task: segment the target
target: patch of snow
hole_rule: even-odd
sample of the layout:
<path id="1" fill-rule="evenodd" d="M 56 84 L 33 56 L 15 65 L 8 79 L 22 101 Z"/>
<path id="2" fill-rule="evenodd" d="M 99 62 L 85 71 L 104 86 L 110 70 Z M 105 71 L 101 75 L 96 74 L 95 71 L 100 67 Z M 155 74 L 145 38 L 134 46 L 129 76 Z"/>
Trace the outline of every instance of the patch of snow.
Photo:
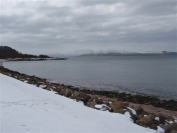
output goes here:
<path id="1" fill-rule="evenodd" d="M 175 116 L 174 118 L 174 122 L 177 123 L 177 118 Z"/>
<path id="2" fill-rule="evenodd" d="M 157 126 L 157 132 L 160 133 L 164 133 L 166 131 L 164 129 L 159 126 Z"/>
<path id="3" fill-rule="evenodd" d="M 39 85 L 40 88 L 45 88 L 47 86 L 45 85 Z"/>
<path id="4" fill-rule="evenodd" d="M 145 128 L 135 124 L 131 121 L 129 117 L 126 116 L 127 113 L 124 115 L 116 113 L 111 113 L 97 110 L 81 105 L 81 104 L 70 99 L 59 95 L 54 94 L 53 92 L 42 89 L 30 84 L 25 83 L 10 77 L 0 74 L 0 92 L 1 96 L 0 103 L 0 113 L 1 119 L 0 123 L 1 131 L 3 133 L 11 132 L 15 133 L 20 132 L 37 133 L 41 132 L 52 133 L 57 132 L 55 133 L 66 132 L 96 132 L 105 133 L 109 132 L 132 133 L 157 133 L 157 131 L 150 129 Z"/>
<path id="5" fill-rule="evenodd" d="M 167 124 L 171 124 L 175 122 L 171 121 L 165 120 Z"/>
<path id="6" fill-rule="evenodd" d="M 103 107 L 107 107 L 110 111 L 111 109 L 108 105 L 104 104 L 103 104 L 102 103 Z"/>
<path id="7" fill-rule="evenodd" d="M 101 109 L 103 106 L 99 104 L 95 105 L 95 108 Z"/>
<path id="8" fill-rule="evenodd" d="M 131 110 L 134 115 L 136 115 L 136 111 L 133 109 L 129 107 L 126 107 L 130 110 Z"/>
<path id="9" fill-rule="evenodd" d="M 168 121 L 169 124 L 175 123 L 172 121 Z"/>
<path id="10" fill-rule="evenodd" d="M 99 110 L 103 111 L 107 111 L 107 108 L 102 108 Z"/>
<path id="11" fill-rule="evenodd" d="M 77 102 L 81 104 L 84 105 L 84 102 L 82 101 L 79 101 Z"/>
<path id="12" fill-rule="evenodd" d="M 124 114 L 125 116 L 130 118 L 131 116 L 129 112 L 125 112 Z"/>
<path id="13" fill-rule="evenodd" d="M 111 108 L 105 104 L 98 104 L 94 106 L 96 107 L 95 108 L 102 110 L 102 111 L 107 110 L 107 107 L 110 111 L 111 109 Z"/>
<path id="14" fill-rule="evenodd" d="M 154 119 L 158 121 L 159 121 L 159 117 L 155 117 Z"/>

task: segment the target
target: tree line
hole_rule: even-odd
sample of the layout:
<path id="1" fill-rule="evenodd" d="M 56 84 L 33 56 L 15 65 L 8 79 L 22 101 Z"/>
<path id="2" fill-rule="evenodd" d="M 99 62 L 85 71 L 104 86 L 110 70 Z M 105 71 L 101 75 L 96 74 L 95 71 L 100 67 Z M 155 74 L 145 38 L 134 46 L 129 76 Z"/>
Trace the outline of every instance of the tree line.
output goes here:
<path id="1" fill-rule="evenodd" d="M 14 58 L 51 58 L 49 56 L 45 55 L 38 55 L 40 56 L 28 54 L 23 54 L 20 52 L 19 52 L 16 50 L 8 46 L 0 46 L 0 57 L 1 59 Z"/>

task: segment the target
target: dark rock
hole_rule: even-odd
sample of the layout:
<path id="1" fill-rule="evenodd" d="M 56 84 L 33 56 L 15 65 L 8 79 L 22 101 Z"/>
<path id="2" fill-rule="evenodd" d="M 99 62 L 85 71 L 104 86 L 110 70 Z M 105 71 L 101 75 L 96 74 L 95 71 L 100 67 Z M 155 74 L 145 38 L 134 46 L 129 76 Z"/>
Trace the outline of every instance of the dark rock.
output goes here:
<path id="1" fill-rule="evenodd" d="M 91 97 L 85 93 L 80 93 L 79 96 L 81 99 L 81 101 L 85 102 L 83 103 L 86 104 L 86 103 Z"/>
<path id="2" fill-rule="evenodd" d="M 157 126 L 159 125 L 153 123 L 151 126 L 151 128 L 157 130 Z"/>
<path id="3" fill-rule="evenodd" d="M 129 114 L 130 112 L 131 118 L 132 119 L 134 123 L 136 123 L 138 119 L 138 116 L 134 114 L 133 114 L 131 110 L 128 110 Z"/>
<path id="4" fill-rule="evenodd" d="M 67 89 L 63 88 L 61 89 L 60 89 L 59 93 L 60 95 L 64 95 L 66 90 Z"/>
<path id="5" fill-rule="evenodd" d="M 137 119 L 139 120 L 145 116 L 143 115 L 137 115 Z"/>
<path id="6" fill-rule="evenodd" d="M 174 130 L 177 131 L 177 123 L 171 123 L 173 124 L 169 124 L 169 125 L 165 127 L 165 133 L 172 133 L 170 132 Z"/>
<path id="7" fill-rule="evenodd" d="M 138 115 L 142 114 L 144 110 L 143 109 L 142 107 L 137 107 L 133 109 L 135 110 L 137 115 Z"/>
<path id="8" fill-rule="evenodd" d="M 169 133 L 177 133 L 177 131 L 175 130 L 173 130 Z"/>
<path id="9" fill-rule="evenodd" d="M 54 91 L 59 92 L 57 91 L 59 87 L 59 86 L 55 84 L 52 83 L 51 85 L 51 89 Z"/>
<path id="10" fill-rule="evenodd" d="M 122 107 L 123 103 L 122 105 L 122 102 L 114 102 L 109 105 L 113 111 L 114 112 L 119 112 L 119 111 Z"/>
<path id="11" fill-rule="evenodd" d="M 167 121 L 173 121 L 174 123 L 174 118 L 172 116 L 168 116 L 167 119 Z"/>
<path id="12" fill-rule="evenodd" d="M 123 102 L 122 104 L 122 108 L 126 109 L 129 105 L 129 103 L 127 102 Z"/>
<path id="13" fill-rule="evenodd" d="M 120 109 L 116 109 L 114 112 L 118 113 L 123 114 L 127 111 L 125 109 L 124 111 L 121 107 Z"/>
<path id="14" fill-rule="evenodd" d="M 59 87 L 55 88 L 54 92 L 55 91 L 59 93 L 61 89 L 62 88 Z"/>
<path id="15" fill-rule="evenodd" d="M 142 118 L 138 121 L 138 125 L 145 127 L 147 127 L 147 122 L 145 118 L 144 117 Z"/>
<path id="16" fill-rule="evenodd" d="M 0 72 L 4 72 L 4 67 L 2 66 L 0 66 Z"/>
<path id="17" fill-rule="evenodd" d="M 71 97 L 72 99 L 76 99 L 79 95 L 81 92 L 75 91 L 74 91 L 73 95 Z"/>
<path id="18" fill-rule="evenodd" d="M 51 85 L 48 85 L 46 88 L 46 90 L 51 91 Z"/>
<path id="19" fill-rule="evenodd" d="M 138 122 L 139 125 L 145 127 L 152 127 L 153 121 L 153 119 L 156 117 L 153 115 L 148 115 L 148 116 L 141 118 Z"/>
<path id="20" fill-rule="evenodd" d="M 165 124 L 166 117 L 164 116 L 160 113 L 157 115 L 159 118 L 160 125 L 161 124 Z"/>
<path id="21" fill-rule="evenodd" d="M 95 106 L 97 103 L 93 101 L 92 102 L 88 102 L 87 101 L 86 106 L 93 108 L 95 108 Z"/>
<path id="22" fill-rule="evenodd" d="M 96 96 L 91 97 L 88 101 L 90 102 L 93 101 L 97 103 L 98 104 L 103 104 L 103 101 Z"/>
<path id="23" fill-rule="evenodd" d="M 74 96 L 71 96 L 72 99 L 76 99 L 78 101 L 83 101 L 85 105 L 91 97 L 85 93 L 81 92 L 75 91 L 73 95 Z"/>
<path id="24" fill-rule="evenodd" d="M 69 97 L 72 95 L 72 91 L 70 90 L 69 90 L 65 92 L 64 96 Z"/>

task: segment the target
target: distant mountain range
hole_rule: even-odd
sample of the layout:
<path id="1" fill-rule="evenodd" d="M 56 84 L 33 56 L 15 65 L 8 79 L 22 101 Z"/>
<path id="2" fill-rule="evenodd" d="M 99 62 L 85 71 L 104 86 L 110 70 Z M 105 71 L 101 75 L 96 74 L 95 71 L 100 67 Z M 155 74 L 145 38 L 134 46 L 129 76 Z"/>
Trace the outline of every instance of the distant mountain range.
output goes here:
<path id="1" fill-rule="evenodd" d="M 154 56 L 158 55 L 156 56 L 161 55 L 177 55 L 177 52 L 164 51 L 160 52 L 146 52 L 142 53 L 134 52 L 118 51 L 114 50 L 102 51 L 95 52 L 92 50 L 87 49 L 83 49 L 83 50 L 72 51 L 64 54 L 55 53 L 51 54 L 48 55 L 54 57 L 67 58 L 75 56 L 150 56 L 154 55 Z"/>
<path id="2" fill-rule="evenodd" d="M 150 56 L 155 55 L 153 56 L 160 55 L 177 55 L 177 52 L 161 51 L 163 52 L 157 53 L 123 53 L 115 52 L 101 53 L 95 53 L 83 54 L 79 56 L 141 56 L 139 55 L 144 56 Z"/>
<path id="3" fill-rule="evenodd" d="M 54 57 L 67 58 L 75 56 L 79 56 L 85 54 L 93 54 L 94 52 L 94 51 L 86 49 L 82 49 L 82 50 L 71 51 L 64 54 L 54 53 L 48 55 Z"/>

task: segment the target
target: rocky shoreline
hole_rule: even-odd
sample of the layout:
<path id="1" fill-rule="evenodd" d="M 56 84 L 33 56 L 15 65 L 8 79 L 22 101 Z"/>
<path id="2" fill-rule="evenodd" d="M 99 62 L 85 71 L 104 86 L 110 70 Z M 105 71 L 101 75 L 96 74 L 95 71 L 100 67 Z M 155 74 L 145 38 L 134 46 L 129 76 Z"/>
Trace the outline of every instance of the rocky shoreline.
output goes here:
<path id="1" fill-rule="evenodd" d="M 58 94 L 75 100 L 79 102 L 83 102 L 84 105 L 95 109 L 117 113 L 120 113 L 126 115 L 130 115 L 133 122 L 141 126 L 156 129 L 160 127 L 164 129 L 166 133 L 172 133 L 170 132 L 176 133 L 177 131 L 177 101 L 172 100 L 166 101 L 168 100 L 161 100 L 157 98 L 148 96 L 136 95 L 129 94 L 112 91 L 105 91 L 89 90 L 85 90 L 77 88 L 73 86 L 69 86 L 61 84 L 48 82 L 46 79 L 44 79 L 34 76 L 29 76 L 25 74 L 21 74 L 21 73 L 4 68 L 1 72 L 1 73 L 12 77 L 27 83 L 32 84 L 43 89 L 45 89 L 49 91 L 55 91 L 57 95 Z"/>

